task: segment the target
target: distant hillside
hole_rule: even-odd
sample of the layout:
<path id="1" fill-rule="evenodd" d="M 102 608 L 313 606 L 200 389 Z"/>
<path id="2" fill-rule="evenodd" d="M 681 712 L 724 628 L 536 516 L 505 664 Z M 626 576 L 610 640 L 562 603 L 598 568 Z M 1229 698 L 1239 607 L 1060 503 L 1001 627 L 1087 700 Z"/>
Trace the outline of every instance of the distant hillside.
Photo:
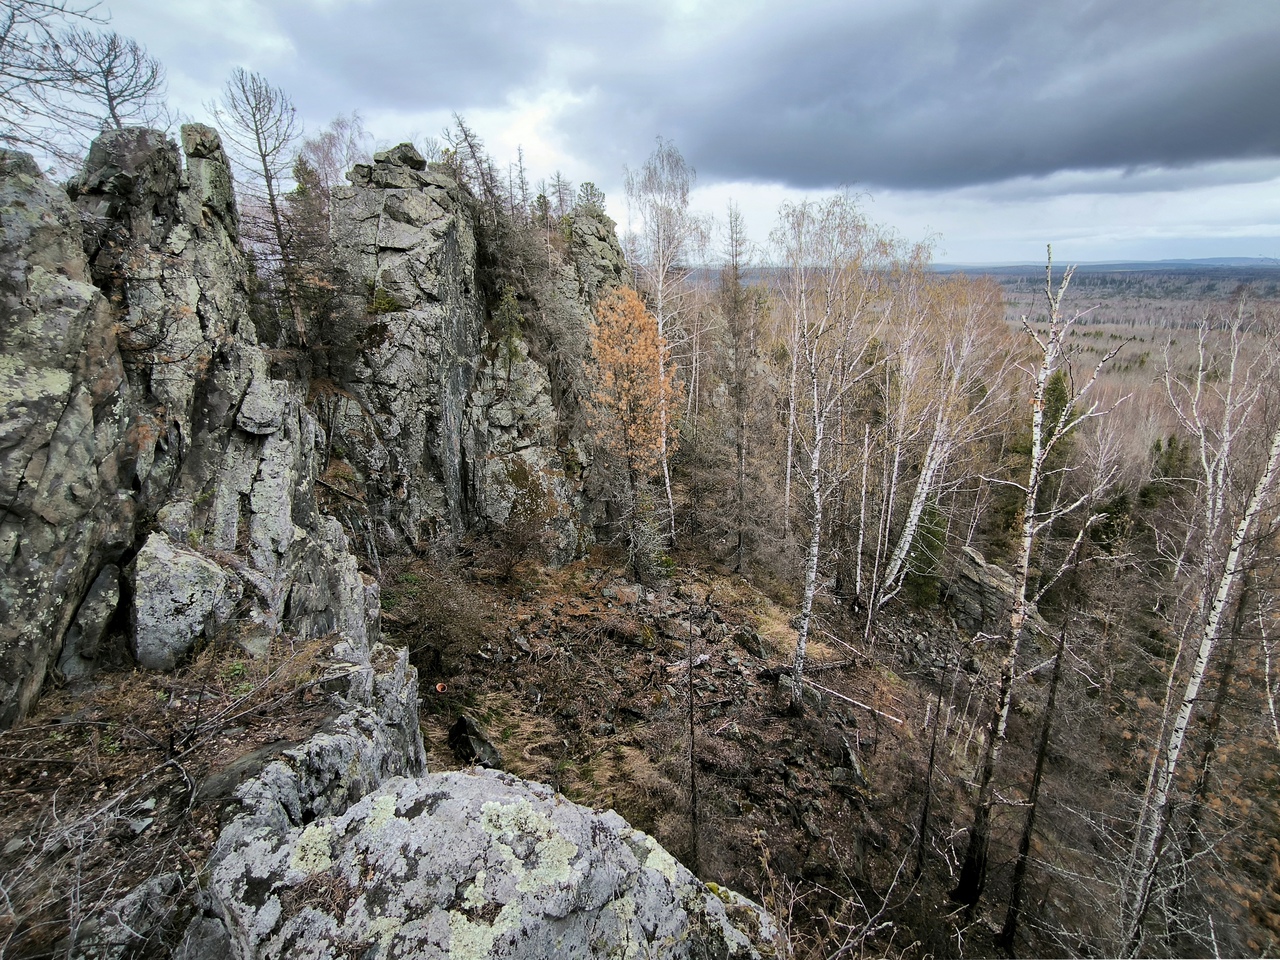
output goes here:
<path id="1" fill-rule="evenodd" d="M 1141 318 L 1138 322 L 1165 326 L 1172 322 L 1178 326 L 1194 322 L 1202 312 L 1199 304 L 1229 300 L 1239 288 L 1246 287 L 1254 299 L 1272 300 L 1280 297 L 1280 262 L 1261 258 L 1210 258 L 1183 260 L 1094 262 L 1076 265 L 1072 288 L 1074 297 L 1109 303 L 1112 309 L 1096 315 L 1095 323 Z M 1017 264 L 960 265 L 938 264 L 932 268 L 939 273 L 991 277 L 1003 287 L 1015 317 L 1043 300 L 1045 264 Z M 1168 315 L 1157 321 L 1150 307 L 1158 302 L 1177 313 L 1192 311 L 1171 321 Z M 1054 275 L 1060 277 L 1068 263 L 1055 264 Z"/>
<path id="2" fill-rule="evenodd" d="M 1075 264 L 1078 273 L 1100 273 L 1133 272 L 1147 273 L 1225 271 L 1234 274 L 1241 270 L 1256 271 L 1272 277 L 1280 271 L 1280 260 L 1265 258 L 1220 257 L 1196 259 L 1172 259 L 1153 261 L 1104 261 Z M 1025 275 L 1043 276 L 1044 262 L 1005 264 L 937 264 L 932 268 L 937 272 L 1000 276 Z"/>

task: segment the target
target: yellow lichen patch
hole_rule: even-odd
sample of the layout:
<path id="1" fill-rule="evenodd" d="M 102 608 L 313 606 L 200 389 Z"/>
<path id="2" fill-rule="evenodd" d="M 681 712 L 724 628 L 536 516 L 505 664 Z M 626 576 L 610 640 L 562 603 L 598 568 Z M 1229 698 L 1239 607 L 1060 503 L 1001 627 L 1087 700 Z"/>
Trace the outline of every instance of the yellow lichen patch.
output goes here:
<path id="1" fill-rule="evenodd" d="M 390 916 L 380 916 L 370 920 L 368 924 L 369 933 L 376 937 L 381 946 L 386 947 L 394 935 L 402 926 L 401 919 Z"/>
<path id="2" fill-rule="evenodd" d="M 609 956 L 616 956 L 621 960 L 633 960 L 644 956 L 645 954 L 640 945 L 633 937 L 636 929 L 636 907 L 632 896 L 625 895 L 612 902 L 609 906 L 614 914 L 621 939 L 619 943 L 611 946 L 619 947 L 621 952 L 611 951 Z"/>
<path id="3" fill-rule="evenodd" d="M 537 867 L 529 871 L 518 881 L 517 888 L 522 892 L 528 892 L 550 885 L 564 882 L 572 876 L 571 860 L 578 853 L 578 846 L 557 832 L 538 841 L 535 848 Z"/>
<path id="4" fill-rule="evenodd" d="M 375 799 L 367 819 L 369 829 L 379 829 L 396 817 L 395 808 L 396 804 L 394 796 L 388 795 L 382 795 Z"/>
<path id="5" fill-rule="evenodd" d="M 648 849 L 648 853 L 643 865 L 647 868 L 657 871 L 673 884 L 678 883 L 678 863 L 668 852 L 651 837 L 646 834 L 639 834 L 641 841 Z"/>
<path id="6" fill-rule="evenodd" d="M 500 935 L 509 931 L 519 922 L 520 910 L 513 902 L 502 907 L 492 925 L 479 921 L 473 921 L 461 913 L 451 912 L 449 918 L 450 934 L 449 955 L 452 960 L 479 960 L 490 956 L 495 942 Z"/>
<path id="7" fill-rule="evenodd" d="M 512 803 L 487 802 L 482 806 L 481 827 L 495 839 L 509 861 L 521 892 L 528 892 L 568 880 L 572 874 L 571 861 L 578 851 L 577 846 L 561 834 L 552 820 L 534 809 L 528 801 L 522 799 Z M 535 864 L 531 869 L 517 859 L 509 841 L 518 837 L 536 837 L 534 855 L 526 860 Z"/>
<path id="8" fill-rule="evenodd" d="M 327 870 L 332 866 L 331 851 L 331 828 L 327 825 L 312 823 L 305 828 L 295 844 L 290 860 L 290 868 L 308 876 Z"/>
<path id="9" fill-rule="evenodd" d="M 467 889 L 463 897 L 463 906 L 467 909 L 477 909 L 483 907 L 486 902 L 484 887 L 487 874 L 485 870 L 481 869 L 477 873 L 472 883 Z"/>

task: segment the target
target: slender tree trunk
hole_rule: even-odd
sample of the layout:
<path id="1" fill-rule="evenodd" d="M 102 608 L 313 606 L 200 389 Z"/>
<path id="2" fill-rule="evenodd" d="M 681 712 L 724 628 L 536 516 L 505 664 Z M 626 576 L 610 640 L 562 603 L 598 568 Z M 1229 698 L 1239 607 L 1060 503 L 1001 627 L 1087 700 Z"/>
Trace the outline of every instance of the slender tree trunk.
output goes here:
<path id="1" fill-rule="evenodd" d="M 794 663 L 793 684 L 791 708 L 793 713 L 803 713 L 803 674 L 807 650 L 807 638 L 809 630 L 816 587 L 823 513 L 822 464 L 822 452 L 825 418 L 819 414 L 816 378 L 813 398 L 815 413 L 814 423 L 815 433 L 809 467 L 809 482 L 813 513 L 810 535 L 806 555 L 804 588 Z"/>
<path id="2" fill-rule="evenodd" d="M 1022 527 L 1014 578 L 1014 597 L 1005 639 L 1007 649 L 1001 664 L 995 705 L 991 716 L 980 774 L 973 821 L 958 883 L 950 898 L 965 905 L 967 917 L 972 918 L 986 885 L 991 812 L 994 798 L 994 773 L 1005 739 L 1016 663 L 1027 613 L 1027 588 L 1037 515 L 1036 509 L 1045 457 L 1044 430 L 1045 402 L 1047 383 L 1056 366 L 1058 339 L 1051 337 L 1036 376 L 1032 407 L 1032 440 L 1023 509 Z M 1049 290 L 1051 309 L 1055 319 L 1057 303 Z"/>
<path id="3" fill-rule="evenodd" d="M 796 410 L 798 386 L 798 355 L 800 348 L 799 330 L 802 319 L 798 310 L 793 330 L 791 348 L 791 364 L 788 385 L 788 417 L 786 439 L 783 507 L 783 535 L 785 540 L 790 536 L 791 492 L 797 410 Z"/>
<path id="4" fill-rule="evenodd" d="M 855 588 L 860 602 L 864 602 L 863 554 L 865 544 L 866 510 L 868 485 L 867 480 L 870 451 L 870 424 L 865 424 L 864 429 L 864 437 L 860 492 L 860 499 L 856 556 L 856 567 Z M 872 615 L 868 612 L 868 618 Z"/>
<path id="5" fill-rule="evenodd" d="M 644 579 L 638 542 L 638 530 L 640 503 L 638 484 L 638 470 L 632 455 L 629 451 L 626 456 L 628 484 L 628 514 L 626 520 L 627 547 L 633 573 L 637 582 L 643 586 Z"/>
<path id="6" fill-rule="evenodd" d="M 1188 827 L 1185 839 L 1183 857 L 1184 861 L 1190 861 L 1196 853 L 1199 836 L 1199 826 L 1209 791 L 1209 783 L 1219 743 L 1219 733 L 1234 674 L 1235 661 L 1246 603 L 1247 586 L 1237 602 L 1224 662 L 1214 698 L 1213 709 L 1205 728 L 1202 760 L 1187 817 Z"/>
<path id="7" fill-rule="evenodd" d="M 1001 664 L 995 706 L 992 712 L 980 775 L 973 822 L 958 884 L 951 895 L 954 900 L 965 905 L 969 916 L 973 914 L 985 888 L 990 830 L 990 819 L 994 796 L 994 772 L 1005 740 L 1016 664 L 1026 617 L 1027 602 L 1026 593 L 1034 525 L 1034 498 L 1038 488 L 1037 482 L 1028 493 L 1018 571 L 1015 576 L 1015 600 L 1005 641 L 1008 648 Z"/>
<path id="8" fill-rule="evenodd" d="M 690 818 L 692 861 L 690 867 L 693 873 L 700 874 L 699 802 L 696 760 L 695 684 L 694 673 L 696 647 L 691 617 L 687 636 L 688 690 L 688 760 L 690 784 Z"/>
<path id="9" fill-rule="evenodd" d="M 281 269 L 286 295 L 286 304 L 292 318 L 300 347 L 307 344 L 305 320 L 301 308 L 292 258 L 285 232 L 284 219 L 278 200 L 275 177 L 270 167 L 265 145 L 260 145 L 260 158 L 269 209 L 271 215 L 273 231 L 281 259 Z"/>
<path id="10" fill-rule="evenodd" d="M 1254 522 L 1265 506 L 1280 462 L 1280 428 L 1272 436 L 1266 465 L 1251 494 L 1235 528 L 1216 591 L 1205 613 L 1199 646 L 1177 715 L 1163 750 L 1146 822 L 1140 825 L 1134 861 L 1138 866 L 1138 873 L 1130 888 L 1133 892 L 1129 905 L 1129 921 L 1125 938 L 1126 956 L 1135 956 L 1141 946 L 1144 924 L 1151 902 L 1154 883 L 1172 811 L 1174 778 L 1187 731 L 1213 650 L 1221 635 L 1225 613 L 1244 570 L 1243 559 Z"/>
<path id="11" fill-rule="evenodd" d="M 743 571 L 745 555 L 746 497 L 746 468 L 747 448 L 746 441 L 747 419 L 747 409 L 745 401 L 745 389 L 742 380 L 746 375 L 741 373 L 738 388 L 738 423 L 736 489 L 736 519 L 737 530 L 734 572 Z"/>
<path id="12" fill-rule="evenodd" d="M 944 438 L 948 428 L 948 419 L 941 408 L 930 440 L 908 510 L 904 525 L 885 571 L 883 585 L 879 593 L 879 602 L 881 606 L 898 593 L 906 576 L 906 563 L 916 536 L 925 507 L 937 481 L 939 470 L 946 457 Z"/>
<path id="13" fill-rule="evenodd" d="M 1013 873 L 1012 888 L 1005 920 L 997 942 L 1006 950 L 1012 951 L 1019 921 L 1039 798 L 1055 712 L 1056 700 L 1060 682 L 1066 642 L 1068 617 L 1062 622 L 1055 658 L 1053 670 L 1028 800 L 1028 810 L 1020 840 L 1018 856 Z"/>
<path id="14" fill-rule="evenodd" d="M 942 702 L 942 690 L 945 685 L 945 677 L 940 676 L 934 707 L 933 727 L 926 776 L 926 787 L 918 829 L 916 860 L 912 877 L 918 881 L 923 873 L 929 826 L 937 744 L 939 728 L 942 724 L 941 706 Z M 949 662 L 953 676 L 955 668 L 954 662 L 949 658 Z"/>
<path id="15" fill-rule="evenodd" d="M 660 436 L 660 455 L 665 493 L 668 507 L 668 525 L 669 535 L 674 545 L 676 537 L 674 502 L 670 475 L 669 454 L 669 405 L 664 394 L 659 402 Z M 660 382 L 666 383 L 666 360 L 665 351 L 659 351 L 659 374 Z M 664 326 L 660 318 L 658 326 L 660 339 L 665 337 Z"/>

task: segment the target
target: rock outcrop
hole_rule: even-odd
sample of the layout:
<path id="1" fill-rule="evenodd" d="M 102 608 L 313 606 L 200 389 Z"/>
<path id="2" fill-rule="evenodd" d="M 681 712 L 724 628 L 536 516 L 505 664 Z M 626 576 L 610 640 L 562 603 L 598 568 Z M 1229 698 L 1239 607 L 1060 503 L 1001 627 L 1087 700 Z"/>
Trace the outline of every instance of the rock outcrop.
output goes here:
<path id="1" fill-rule="evenodd" d="M 232 924 L 231 940 L 239 957 L 333 957 L 339 948 L 367 957 L 465 958 L 626 957 L 758 957 L 774 933 L 768 916 L 751 902 L 727 893 L 719 895 L 697 880 L 650 837 L 630 827 L 616 813 L 596 813 L 510 775 L 484 771 L 391 779 L 342 813 L 276 831 L 228 832 L 237 842 L 225 844 L 212 871 L 211 894 Z"/>
<path id="2" fill-rule="evenodd" d="M 239 247 L 230 172 L 216 132 L 200 125 L 184 126 L 185 171 L 176 145 L 152 130 L 113 131 L 96 140 L 71 199 L 19 154 L 0 159 L 0 219 L 4 230 L 0 295 L 9 322 L 0 331 L 0 548 L 0 722 L 8 726 L 28 710 L 51 667 L 60 662 L 73 677 L 92 673 L 110 624 L 134 623 L 134 652 L 147 667 L 170 666 L 200 637 L 235 621 L 235 638 L 258 648 L 285 629 L 306 638 L 338 631 L 363 637 L 376 613 L 376 589 L 362 581 L 340 525 L 317 511 L 312 487 L 318 431 L 300 384 L 274 380 L 248 320 L 247 270 Z"/>
<path id="3" fill-rule="evenodd" d="M 129 546 L 138 505 L 131 492 L 141 446 L 129 430 L 127 389 L 112 310 L 92 281 L 78 212 L 62 189 L 46 181 L 28 156 L 0 151 L 0 353 L 0 641 L 0 726 L 8 727 L 31 707 L 90 587 L 111 561 Z M 109 584 L 99 594 L 110 595 Z"/>
<path id="4" fill-rule="evenodd" d="M 417 678 L 406 653 L 380 643 L 378 586 L 361 575 L 340 522 L 319 512 L 313 488 L 323 438 L 300 383 L 276 377 L 248 319 L 248 280 L 227 158 L 213 129 L 188 124 L 179 147 L 152 130 L 112 131 L 98 140 L 70 194 L 44 180 L 28 157 L 0 152 L 0 378 L 0 721 L 9 726 L 27 712 L 52 668 L 73 679 L 93 673 L 112 644 L 148 669 L 172 669 L 201 639 L 216 636 L 262 654 L 276 637 L 332 639 L 328 671 L 318 683 L 336 709 L 322 730 L 239 785 L 194 904 L 191 877 L 162 873 L 74 926 L 59 948 L 72 956 L 125 958 L 182 921 L 181 957 L 494 956 L 758 957 L 774 935 L 766 913 L 742 897 L 704 885 L 620 816 L 579 808 L 546 788 L 497 773 L 426 775 L 418 714 Z M 385 509 L 379 518 L 407 538 L 450 536 L 487 523 L 502 524 L 531 490 L 559 505 L 543 515 L 553 554 L 572 555 L 581 541 L 582 452 L 562 415 L 566 390 L 517 327 L 496 338 L 488 306 L 477 293 L 475 241 L 464 193 L 404 147 L 357 172 L 342 198 L 355 273 L 372 278 L 371 303 L 387 306 L 364 348 L 357 406 L 340 424 Z M 582 220 L 573 225 L 574 262 L 554 278 L 579 333 L 594 290 L 621 277 L 621 256 L 609 232 Z"/>
<path id="5" fill-rule="evenodd" d="M 944 606 L 949 610 L 960 628 L 970 634 L 984 633 L 1002 635 L 1007 634 L 1015 589 L 1013 577 L 1000 567 L 986 562 L 982 554 L 973 548 L 966 546 L 961 549 L 952 575 L 944 587 L 942 597 Z M 1049 630 L 1033 607 L 1025 628 L 1045 635 L 1049 635 Z"/>
<path id="6" fill-rule="evenodd" d="M 334 429 L 336 446 L 361 476 L 380 538 L 411 545 L 459 538 L 469 531 L 502 528 L 515 517 L 543 525 L 542 545 L 553 561 L 573 558 L 589 535 L 583 522 L 584 465 L 590 460 L 577 423 L 575 386 L 544 357 L 537 357 L 512 301 L 484 291 L 477 203 L 445 173 L 428 165 L 411 145 L 376 154 L 372 165 L 359 165 L 348 175 L 351 185 L 334 191 L 331 213 L 335 258 L 364 299 L 349 308 L 366 316 L 359 357 L 346 385 L 355 401 L 343 405 Z M 567 265 L 552 269 L 541 312 L 550 318 L 546 337 L 579 368 L 585 352 L 591 303 L 599 290 L 619 283 L 625 275 L 624 259 L 610 226 L 585 214 L 572 220 Z"/>

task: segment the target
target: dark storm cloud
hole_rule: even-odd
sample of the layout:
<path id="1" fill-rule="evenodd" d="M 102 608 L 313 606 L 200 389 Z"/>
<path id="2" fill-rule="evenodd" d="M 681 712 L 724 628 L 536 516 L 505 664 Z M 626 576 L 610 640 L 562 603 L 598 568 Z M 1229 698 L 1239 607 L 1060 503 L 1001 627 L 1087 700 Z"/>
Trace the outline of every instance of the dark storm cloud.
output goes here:
<path id="1" fill-rule="evenodd" d="M 356 108 L 410 111 L 499 109 L 526 94 L 554 87 L 581 100 L 559 119 L 558 132 L 566 148 L 606 171 L 646 156 L 656 134 L 672 138 L 707 181 L 736 179 L 818 189 L 847 184 L 901 188 L 948 188 L 1072 170 L 1177 168 L 1216 160 L 1280 157 L 1280 5 L 1271 0 L 1079 0 L 1069 7 L 1016 0 L 795 0 L 738 0 L 719 9 L 687 2 L 666 6 L 659 0 L 491 0 L 479 3 L 397 0 L 342 3 L 282 0 L 268 9 L 299 55 L 272 75 L 312 118 Z"/>
<path id="2" fill-rule="evenodd" d="M 775 181 L 808 189 L 855 183 L 903 188 L 942 188 L 1048 174 L 1058 170 L 1181 166 L 1215 160 L 1280 156 L 1280 5 L 1268 2 L 1097 2 L 1063 6 L 1004 1 L 923 3 L 855 4 L 789 6 L 744 21 L 709 45 L 673 59 L 662 47 L 671 37 L 650 36 L 626 45 L 576 84 L 591 84 L 595 96 L 565 121 L 572 138 L 608 163 L 645 155 L 654 133 L 672 137 L 707 180 Z"/>
<path id="3" fill-rule="evenodd" d="M 481 2 L 441 2 L 437 0 L 385 0 L 317 6 L 313 0 L 285 0 L 276 7 L 278 27 L 292 42 L 300 55 L 289 86 L 300 104 L 309 100 L 326 105 L 347 103 L 354 107 L 412 111 L 485 109 L 503 106 L 509 98 L 545 82 L 559 57 L 566 52 L 577 65 L 597 63 L 597 38 L 626 32 L 643 37 L 658 26 L 655 12 L 645 7 L 633 10 L 618 4 L 583 3 L 578 0 L 485 0 Z"/>

